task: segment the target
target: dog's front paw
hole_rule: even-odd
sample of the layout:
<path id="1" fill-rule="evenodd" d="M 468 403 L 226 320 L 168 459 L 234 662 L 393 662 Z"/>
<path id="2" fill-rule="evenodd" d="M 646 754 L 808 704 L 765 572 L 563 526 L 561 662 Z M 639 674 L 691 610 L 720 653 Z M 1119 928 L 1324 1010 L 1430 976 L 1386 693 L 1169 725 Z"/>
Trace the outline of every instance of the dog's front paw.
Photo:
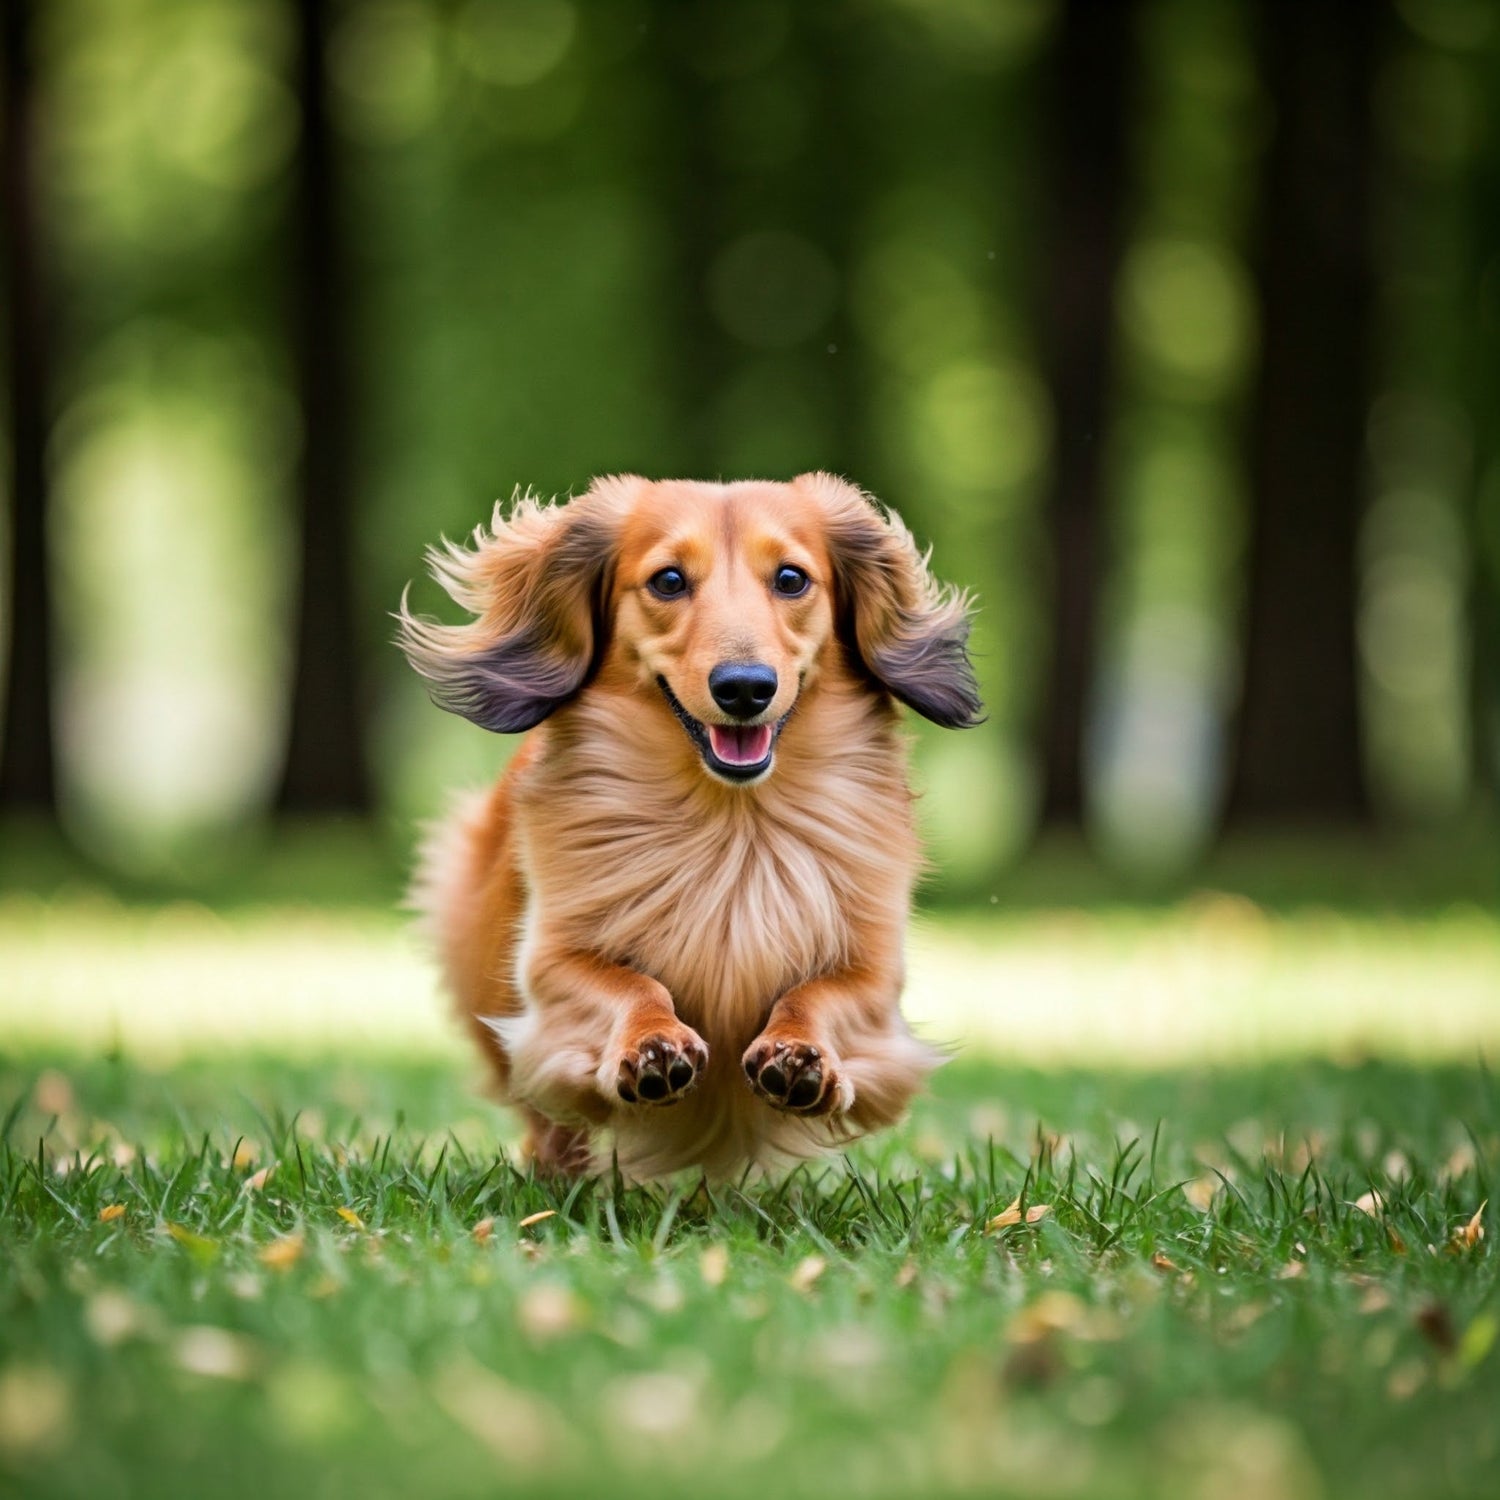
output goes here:
<path id="1" fill-rule="evenodd" d="M 672 1030 L 648 1035 L 623 1051 L 619 1061 L 616 1085 L 618 1096 L 628 1104 L 668 1105 L 676 1103 L 696 1086 L 707 1064 L 709 1048 L 690 1027 L 679 1025 Z"/>
<path id="2" fill-rule="evenodd" d="M 762 1036 L 750 1045 L 743 1057 L 744 1070 L 754 1091 L 773 1107 L 798 1114 L 819 1115 L 843 1106 L 845 1090 L 826 1050 L 809 1043 L 787 1040 L 776 1040 Z"/>

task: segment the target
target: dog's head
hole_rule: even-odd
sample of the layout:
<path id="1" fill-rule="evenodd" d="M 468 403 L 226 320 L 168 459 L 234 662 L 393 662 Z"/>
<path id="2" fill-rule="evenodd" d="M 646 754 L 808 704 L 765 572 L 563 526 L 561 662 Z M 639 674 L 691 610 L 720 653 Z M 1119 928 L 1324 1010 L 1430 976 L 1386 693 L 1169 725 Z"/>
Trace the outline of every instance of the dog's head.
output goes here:
<path id="1" fill-rule="evenodd" d="M 753 783 L 772 773 L 778 736 L 804 693 L 813 690 L 832 660 L 946 728 L 976 724 L 982 710 L 966 649 L 968 600 L 935 584 L 907 528 L 858 489 L 832 476 L 810 473 L 788 483 L 717 484 L 606 478 L 566 505 L 546 506 L 527 498 L 475 534 L 472 549 L 448 544 L 430 554 L 431 569 L 453 598 L 477 618 L 452 628 L 399 611 L 400 643 L 439 705 L 502 733 L 531 728 L 596 681 L 676 716 L 710 773 L 724 782 Z"/>

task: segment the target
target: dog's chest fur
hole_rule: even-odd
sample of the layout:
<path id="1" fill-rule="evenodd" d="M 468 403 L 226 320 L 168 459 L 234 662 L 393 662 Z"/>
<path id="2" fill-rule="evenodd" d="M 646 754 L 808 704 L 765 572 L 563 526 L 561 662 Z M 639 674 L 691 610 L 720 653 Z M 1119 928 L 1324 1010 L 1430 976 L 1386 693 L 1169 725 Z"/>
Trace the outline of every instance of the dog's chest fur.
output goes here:
<path id="1" fill-rule="evenodd" d="M 538 919 L 585 950 L 658 978 L 672 994 L 678 1015 L 718 1049 L 741 1050 L 760 1031 L 775 1000 L 795 984 L 848 963 L 857 918 L 904 919 L 913 842 L 909 801 L 894 741 L 887 754 L 867 755 L 815 773 L 793 754 L 758 788 L 727 788 L 701 780 L 684 791 L 681 777 L 657 775 L 639 760 L 569 767 L 566 753 L 553 760 L 544 775 L 549 785 L 569 787 L 567 799 L 545 798 L 546 816 L 528 830 L 528 872 Z"/>

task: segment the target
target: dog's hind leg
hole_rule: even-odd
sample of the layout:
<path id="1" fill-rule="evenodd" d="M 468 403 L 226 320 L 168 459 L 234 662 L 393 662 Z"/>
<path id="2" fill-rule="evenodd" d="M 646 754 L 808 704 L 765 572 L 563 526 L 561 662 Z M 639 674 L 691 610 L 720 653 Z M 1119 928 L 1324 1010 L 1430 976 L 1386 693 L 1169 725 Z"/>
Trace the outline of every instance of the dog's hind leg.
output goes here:
<path id="1" fill-rule="evenodd" d="M 588 1131 L 583 1127 L 565 1125 L 551 1120 L 524 1104 L 519 1111 L 526 1125 L 526 1133 L 521 1147 L 523 1159 L 531 1163 L 539 1176 L 577 1177 L 589 1173 L 595 1165 Z"/>

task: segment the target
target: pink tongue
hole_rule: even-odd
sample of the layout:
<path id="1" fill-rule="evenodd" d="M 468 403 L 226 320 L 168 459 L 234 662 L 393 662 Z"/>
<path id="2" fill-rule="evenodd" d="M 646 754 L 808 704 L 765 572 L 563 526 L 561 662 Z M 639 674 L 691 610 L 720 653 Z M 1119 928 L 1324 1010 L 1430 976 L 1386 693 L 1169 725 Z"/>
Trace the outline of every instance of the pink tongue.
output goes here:
<path id="1" fill-rule="evenodd" d="M 755 765 L 764 760 L 770 751 L 772 735 L 771 725 L 729 727 L 709 724 L 708 729 L 713 754 L 724 764 L 736 766 Z"/>

